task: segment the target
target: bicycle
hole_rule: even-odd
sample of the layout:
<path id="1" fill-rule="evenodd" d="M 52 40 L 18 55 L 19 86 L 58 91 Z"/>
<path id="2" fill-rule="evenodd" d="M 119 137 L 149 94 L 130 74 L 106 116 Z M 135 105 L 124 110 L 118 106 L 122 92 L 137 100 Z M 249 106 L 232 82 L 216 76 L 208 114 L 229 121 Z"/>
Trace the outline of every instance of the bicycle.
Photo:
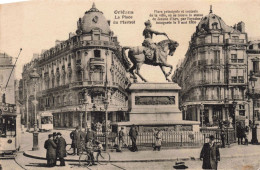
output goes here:
<path id="1" fill-rule="evenodd" d="M 97 147 L 95 147 L 93 154 L 96 152 L 97 152 L 97 154 L 94 158 L 96 162 L 102 165 L 105 165 L 109 163 L 110 162 L 110 158 L 111 158 L 109 153 L 107 152 L 101 151 L 103 150 Z M 84 149 L 80 154 L 79 157 L 79 163 L 81 167 L 83 164 L 87 164 L 85 165 L 89 166 L 91 162 L 91 157 L 89 153 Z"/>

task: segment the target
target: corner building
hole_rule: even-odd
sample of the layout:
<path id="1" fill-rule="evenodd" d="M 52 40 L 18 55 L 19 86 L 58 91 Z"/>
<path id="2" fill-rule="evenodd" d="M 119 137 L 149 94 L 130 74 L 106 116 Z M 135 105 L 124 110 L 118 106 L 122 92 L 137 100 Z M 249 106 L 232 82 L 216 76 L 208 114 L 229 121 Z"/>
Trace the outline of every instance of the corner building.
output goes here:
<path id="1" fill-rule="evenodd" d="M 128 66 L 128 61 L 121 56 L 119 43 L 110 28 L 110 21 L 107 21 L 102 12 L 97 9 L 93 3 L 92 8 L 85 12 L 84 16 L 78 20 L 76 34 L 70 33 L 69 39 L 65 41 L 56 41 L 56 46 L 43 52 L 39 57 L 35 57 L 31 62 L 24 66 L 23 76 L 25 88 L 31 88 L 25 84 L 29 79 L 28 75 L 31 71 L 31 66 L 36 67 L 40 77 L 38 80 L 37 99 L 39 102 L 39 114 L 45 111 L 53 112 L 54 118 L 54 127 L 75 127 L 79 125 L 82 120 L 83 126 L 87 121 L 88 125 L 96 122 L 103 123 L 105 119 L 105 112 L 104 99 L 107 88 L 108 92 L 108 119 L 113 122 L 129 121 L 128 110 L 128 98 L 125 90 L 128 85 L 129 81 L 126 75 L 126 69 Z"/>
<path id="2" fill-rule="evenodd" d="M 173 81 L 177 82 L 182 88 L 180 96 L 180 100 L 182 107 L 184 120 L 195 120 L 200 121 L 202 126 L 218 126 L 218 120 L 228 121 L 232 124 L 234 120 L 243 122 L 247 119 L 246 110 L 248 106 L 246 94 L 247 84 L 247 56 L 246 52 L 247 44 L 247 34 L 245 31 L 245 24 L 241 21 L 233 27 L 228 26 L 219 16 L 213 14 L 211 9 L 209 14 L 201 19 L 196 28 L 196 32 L 192 35 L 188 50 L 182 63 L 176 70 L 173 76 Z"/>

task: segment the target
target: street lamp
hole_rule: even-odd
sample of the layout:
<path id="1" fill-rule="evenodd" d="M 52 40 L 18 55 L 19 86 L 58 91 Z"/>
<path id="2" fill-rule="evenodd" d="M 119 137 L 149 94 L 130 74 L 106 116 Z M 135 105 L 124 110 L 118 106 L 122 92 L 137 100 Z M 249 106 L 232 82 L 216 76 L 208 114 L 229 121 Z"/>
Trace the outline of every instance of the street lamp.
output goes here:
<path id="1" fill-rule="evenodd" d="M 184 112 L 183 120 L 186 120 L 186 116 L 187 106 L 185 105 L 183 105 L 182 108 Z"/>
<path id="2" fill-rule="evenodd" d="M 36 70 L 36 68 L 34 68 L 32 73 L 30 74 L 30 78 L 34 83 L 34 98 L 36 98 L 32 101 L 35 107 L 34 121 L 34 125 L 33 140 L 33 146 L 32 150 L 35 151 L 35 150 L 39 150 L 38 143 L 38 139 L 37 124 L 37 106 L 38 102 L 36 97 L 37 81 L 40 76 L 39 75 Z"/>
<path id="3" fill-rule="evenodd" d="M 201 103 L 200 105 L 201 115 L 201 123 L 202 121 L 201 127 L 203 127 L 204 115 L 204 104 Z"/>
<path id="4" fill-rule="evenodd" d="M 105 115 L 105 150 L 107 150 L 108 146 L 108 106 L 109 104 L 108 97 L 107 94 L 104 101 Z"/>
<path id="5" fill-rule="evenodd" d="M 89 104 L 88 101 L 88 97 L 87 99 L 88 93 L 86 88 L 83 88 L 84 94 L 84 98 L 85 112 L 84 128 L 86 129 L 87 125 L 88 127 L 87 120 L 87 116 L 88 118 L 87 111 L 87 105 Z"/>
<path id="6" fill-rule="evenodd" d="M 249 80 L 251 84 L 252 88 L 252 93 L 253 109 L 253 121 L 252 134 L 252 138 L 251 142 L 252 144 L 256 144 L 258 143 L 257 134 L 257 127 L 255 123 L 255 111 L 254 107 L 255 99 L 254 101 L 255 97 L 255 90 L 254 92 L 255 83 L 257 80 L 258 79 L 254 76 L 254 72 L 252 70 L 250 73 L 250 76 Z"/>
<path id="7" fill-rule="evenodd" d="M 237 103 L 234 99 L 232 103 L 233 105 L 233 125 L 235 133 L 235 139 L 237 135 L 236 121 L 236 111 Z"/>

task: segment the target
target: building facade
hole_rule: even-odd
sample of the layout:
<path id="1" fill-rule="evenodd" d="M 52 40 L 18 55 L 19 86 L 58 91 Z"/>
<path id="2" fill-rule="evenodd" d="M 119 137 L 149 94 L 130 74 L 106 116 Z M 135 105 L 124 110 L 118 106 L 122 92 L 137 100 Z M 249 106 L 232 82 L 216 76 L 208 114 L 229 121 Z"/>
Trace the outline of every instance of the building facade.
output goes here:
<path id="1" fill-rule="evenodd" d="M 250 41 L 249 44 L 247 52 L 248 58 L 248 70 L 249 76 L 253 71 L 255 78 L 256 76 L 256 80 L 254 83 L 254 91 L 253 93 L 252 89 L 253 82 L 248 81 L 249 87 L 248 91 L 249 95 L 250 107 L 249 110 L 250 115 L 249 119 L 253 121 L 253 111 L 254 109 L 255 120 L 258 125 L 260 122 L 260 77 L 260 71 L 259 67 L 260 57 L 260 40 L 256 40 L 258 41 Z M 250 94 L 254 93 L 254 95 L 250 95 Z M 254 107 L 253 108 L 253 104 L 254 102 Z M 250 76 L 249 79 L 250 81 Z"/>
<path id="2" fill-rule="evenodd" d="M 180 104 L 183 111 L 183 119 L 200 121 L 202 126 L 218 126 L 219 119 L 231 123 L 238 120 L 243 122 L 247 119 L 246 110 L 248 106 L 246 93 L 247 87 L 247 56 L 246 52 L 247 44 L 247 34 L 245 31 L 245 24 L 241 21 L 233 27 L 226 25 L 224 21 L 210 10 L 210 13 L 206 16 L 202 18 L 196 28 L 196 32 L 192 35 L 188 50 L 182 63 L 176 70 L 173 76 L 173 81 L 177 82 L 182 88 L 180 96 Z"/>
<path id="3" fill-rule="evenodd" d="M 0 53 L 0 94 L 1 98 L 0 102 L 3 103 L 15 104 L 15 95 L 14 90 L 15 92 L 15 76 L 14 78 L 15 72 L 15 68 L 12 73 L 12 69 L 14 68 L 14 64 L 12 62 L 12 57 L 5 53 Z M 5 94 L 5 97 L 2 96 Z M 3 99 L 4 98 L 6 99 Z M 3 101 L 4 100 L 6 101 Z"/>
<path id="4" fill-rule="evenodd" d="M 128 68 L 128 61 L 122 57 L 120 47 L 116 37 L 110 29 L 110 21 L 106 20 L 102 12 L 97 9 L 93 3 L 92 8 L 85 12 L 84 16 L 78 20 L 76 34 L 70 33 L 68 40 L 62 41 L 56 41 L 56 46 L 43 52 L 39 56 L 35 56 L 32 61 L 24 66 L 23 75 L 23 89 L 24 103 L 27 103 L 24 111 L 28 110 L 28 115 L 32 114 L 33 107 L 30 103 L 33 98 L 34 84 L 30 78 L 30 74 L 33 68 L 37 68 L 39 76 L 37 83 L 37 99 L 39 102 L 38 106 L 39 114 L 45 111 L 53 112 L 54 118 L 54 127 L 77 127 L 82 121 L 84 125 L 88 124 L 103 123 L 105 119 L 105 98 L 108 97 L 108 120 L 115 122 L 127 121 L 130 117 L 127 113 L 128 109 L 128 96 L 125 90 L 129 84 L 129 80 L 126 75 L 126 68 Z"/>

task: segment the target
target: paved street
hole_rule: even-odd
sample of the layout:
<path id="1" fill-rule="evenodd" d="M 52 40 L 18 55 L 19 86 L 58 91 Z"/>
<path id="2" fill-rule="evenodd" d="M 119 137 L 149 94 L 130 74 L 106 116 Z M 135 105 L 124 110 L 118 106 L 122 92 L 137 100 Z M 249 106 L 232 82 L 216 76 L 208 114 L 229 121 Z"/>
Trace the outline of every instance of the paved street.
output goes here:
<path id="1" fill-rule="evenodd" d="M 106 170 L 121 169 L 133 170 L 142 169 L 152 170 L 165 169 L 174 169 L 173 167 L 175 163 L 176 162 L 167 161 L 165 162 L 140 162 L 118 163 L 113 163 L 106 165 L 100 165 L 88 167 L 84 166 L 79 166 L 78 162 L 66 162 L 66 167 L 62 167 L 58 166 L 53 168 L 47 168 L 50 169 L 59 170 L 64 169 L 62 170 L 69 169 L 91 169 L 95 170 L 106 169 Z M 257 157 L 243 157 L 241 158 L 227 158 L 221 159 L 220 163 L 219 164 L 219 169 L 250 170 L 257 170 L 260 166 L 260 159 Z M 45 160 L 41 160 L 29 158 L 19 155 L 19 160 L 17 161 L 23 164 L 21 164 L 25 169 L 32 170 L 45 169 L 46 167 L 46 162 Z M 3 165 L 3 170 L 8 170 L 19 169 L 17 170 L 23 169 L 20 167 L 11 160 L 3 160 L 5 161 L 1 161 L 2 167 Z M 188 169 L 201 169 L 202 163 L 202 162 L 197 160 L 195 161 L 185 161 L 185 165 L 189 167 Z"/>

